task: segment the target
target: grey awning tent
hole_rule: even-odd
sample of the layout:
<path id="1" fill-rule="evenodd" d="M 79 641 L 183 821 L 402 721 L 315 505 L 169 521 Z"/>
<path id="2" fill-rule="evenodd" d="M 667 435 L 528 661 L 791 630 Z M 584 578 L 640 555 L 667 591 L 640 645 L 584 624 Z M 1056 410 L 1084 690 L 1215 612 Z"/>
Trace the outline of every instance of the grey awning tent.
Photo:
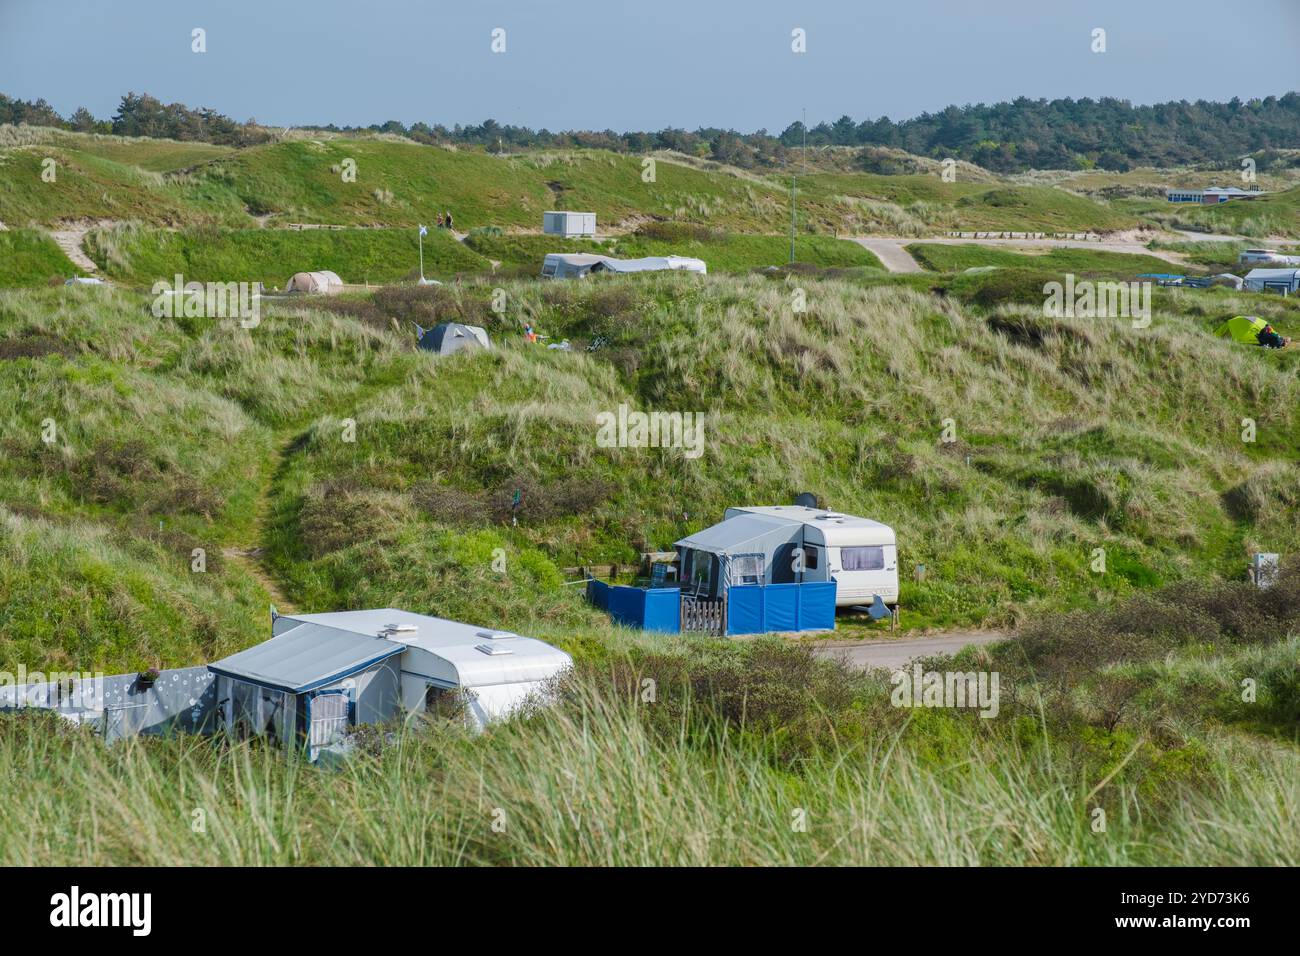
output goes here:
<path id="1" fill-rule="evenodd" d="M 474 350 L 491 347 L 487 332 L 481 327 L 450 322 L 439 324 L 430 329 L 424 329 L 416 324 L 419 348 L 443 355 L 465 350 Z"/>
<path id="2" fill-rule="evenodd" d="M 377 637 L 369 637 L 314 623 L 295 622 L 293 626 L 264 642 L 208 665 L 209 670 L 219 675 L 297 694 L 341 680 L 405 650 L 405 645 Z"/>
<path id="3" fill-rule="evenodd" d="M 616 273 L 629 273 L 651 271 L 688 271 L 707 275 L 707 263 L 697 258 L 671 255 L 626 259 L 621 259 L 593 253 L 549 253 L 544 258 L 541 276 L 545 278 L 581 278 L 591 273 L 605 272 Z"/>
<path id="4" fill-rule="evenodd" d="M 730 555 L 764 553 L 773 553 L 778 546 L 801 540 L 802 526 L 799 522 L 753 514 L 741 514 L 725 520 L 675 542 L 675 547 L 706 552 L 717 555 Z"/>
<path id="5" fill-rule="evenodd" d="M 648 271 L 672 271 L 676 270 L 696 272 L 702 274 L 707 274 L 706 264 L 698 258 L 677 256 L 670 255 L 632 259 L 618 259 L 606 257 L 591 267 L 591 272 L 606 271 L 618 273 L 628 273 Z"/>

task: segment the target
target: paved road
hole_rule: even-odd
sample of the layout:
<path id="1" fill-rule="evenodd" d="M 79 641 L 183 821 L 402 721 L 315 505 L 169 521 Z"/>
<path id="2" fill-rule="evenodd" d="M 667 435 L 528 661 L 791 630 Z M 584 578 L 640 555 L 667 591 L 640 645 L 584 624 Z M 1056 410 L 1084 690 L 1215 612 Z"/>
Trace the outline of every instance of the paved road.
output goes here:
<path id="1" fill-rule="evenodd" d="M 894 640 L 830 641 L 817 644 L 814 652 L 819 656 L 834 659 L 843 659 L 853 666 L 863 668 L 900 668 L 914 658 L 942 654 L 952 654 L 967 646 L 990 643 L 1008 638 L 1007 633 L 994 631 L 948 632 L 935 636 Z"/>
<path id="2" fill-rule="evenodd" d="M 902 273 L 914 273 L 923 271 L 921 267 L 906 250 L 903 246 L 916 240 L 853 237 L 852 241 L 856 242 L 874 254 L 889 272 Z"/>
<path id="3" fill-rule="evenodd" d="M 1034 239 L 933 237 L 911 238 L 854 237 L 851 239 L 875 254 L 889 272 L 921 272 L 922 268 L 904 247 L 911 244 L 974 245 L 1001 246 L 1028 249 L 1079 248 L 1151 256 L 1181 266 L 1185 264 L 1184 256 L 1165 250 L 1153 250 L 1136 241 L 1117 240 Z"/>

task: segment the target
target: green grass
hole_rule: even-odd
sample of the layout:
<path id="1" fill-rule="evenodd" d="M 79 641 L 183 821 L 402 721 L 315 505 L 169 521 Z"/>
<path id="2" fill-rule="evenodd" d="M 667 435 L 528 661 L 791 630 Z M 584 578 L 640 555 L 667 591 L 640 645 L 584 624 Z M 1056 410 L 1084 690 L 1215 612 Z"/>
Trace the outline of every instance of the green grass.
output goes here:
<path id="1" fill-rule="evenodd" d="M 41 231 L 33 229 L 13 229 L 0 232 L 0 288 L 45 286 L 54 277 L 64 279 L 84 273 L 70 262 L 51 237 Z"/>
<path id="2" fill-rule="evenodd" d="M 711 272 L 743 272 L 772 265 L 785 265 L 789 258 L 789 236 L 761 236 L 719 232 L 682 230 L 679 237 L 671 237 L 672 228 L 656 230 L 668 234 L 665 238 L 653 238 L 635 233 L 606 241 L 558 239 L 554 237 L 527 235 L 471 236 L 466 243 L 486 258 L 500 261 L 504 267 L 538 273 L 545 254 L 556 252 L 596 252 L 622 258 L 675 255 L 703 258 Z M 882 268 L 875 256 L 857 243 L 830 237 L 804 234 L 796 237 L 796 261 L 823 267 L 861 267 Z"/>
<path id="3" fill-rule="evenodd" d="M 907 250 L 924 268 L 935 271 L 954 271 L 987 266 L 1040 269 L 1064 272 L 1110 274 L 1128 277 L 1147 272 L 1165 273 L 1178 271 L 1179 267 L 1157 257 L 1078 248 L 1055 248 L 1039 253 L 971 244 L 950 245 L 944 244 L 928 244 L 921 242 L 906 246 Z"/>
<path id="4" fill-rule="evenodd" d="M 1300 238 L 1300 185 L 1252 200 L 1236 200 L 1211 206 L 1169 203 L 1161 200 L 1127 200 L 1115 204 L 1169 226 L 1193 231 L 1261 238 L 1275 237 Z"/>
<path id="5" fill-rule="evenodd" d="M 132 219 L 152 223 L 172 225 L 213 218 L 195 209 L 174 185 L 169 184 L 161 174 L 65 147 L 48 144 L 0 149 L 0 220 L 12 227 L 33 224 L 49 225 L 64 220 L 99 219 Z M 53 169 L 54 181 L 47 181 L 41 177 L 47 168 Z M 46 167 L 46 160 L 53 160 L 54 167 Z"/>
<path id="6" fill-rule="evenodd" d="M 419 253 L 416 229 L 365 229 L 313 230 L 263 229 L 169 231 L 135 226 L 121 226 L 90 232 L 86 245 L 89 254 L 109 276 L 137 286 L 150 286 L 155 281 L 181 274 L 186 281 L 262 281 L 267 289 L 282 288 L 290 276 L 299 271 L 332 270 L 346 282 L 359 284 L 410 281 L 418 276 Z M 425 276 L 446 278 L 461 272 L 490 271 L 490 264 L 444 231 L 430 230 L 423 243 Z"/>
<path id="7" fill-rule="evenodd" d="M 154 320 L 146 298 L 102 289 L 9 293 L 0 308 L 0 386 L 8 393 L 2 499 L 42 516 L 126 527 L 134 515 L 217 546 L 260 544 L 290 599 L 307 608 L 402 605 L 515 627 L 599 628 L 599 618 L 561 583 L 559 568 L 630 559 L 712 521 L 734 502 L 781 502 L 810 489 L 836 508 L 881 518 L 899 529 L 908 626 L 1007 623 L 1033 607 L 1069 607 L 1185 576 L 1239 575 L 1249 549 L 1294 549 L 1300 533 L 1287 518 L 1295 485 L 1290 453 L 1298 433 L 1295 355 L 1241 348 L 1211 335 L 1219 320 L 1260 303 L 1223 292 L 1157 296 L 1153 328 L 1139 333 L 1123 322 L 1046 320 L 1041 312 L 1043 274 L 1011 269 L 946 280 L 947 299 L 883 278 L 637 276 L 582 283 L 495 280 L 322 303 L 265 304 L 262 325 L 250 331 L 207 320 Z M 596 448 L 594 416 L 623 402 L 639 408 L 704 412 L 706 454 L 694 462 L 664 451 Z M 491 353 L 443 361 L 414 351 L 408 323 L 433 324 L 439 317 L 486 325 L 499 347 Z M 526 316 L 550 340 L 571 339 L 576 351 L 562 354 L 523 343 L 517 332 Z M 501 522 L 497 504 L 517 486 L 528 489 L 517 528 Z M 1295 304 L 1278 298 L 1264 303 L 1283 332 L 1296 331 Z M 1088 570 L 1096 546 L 1116 557 L 1109 574 Z M 53 416 L 61 438 L 52 448 L 40 442 L 40 423 Z M 500 546 L 510 557 L 510 575 L 493 573 L 491 555 Z M 1241 418 L 1257 420 L 1257 442 L 1240 442 Z M 955 419 L 958 444 L 940 442 L 943 419 Z M 1027 305 L 964 305 L 1023 296 Z M 791 312 L 797 287 L 804 289 L 805 313 Z M 343 441 L 345 418 L 356 422 L 355 442 Z M 923 584 L 911 579 L 917 562 L 930 569 Z"/>
<path id="8" fill-rule="evenodd" d="M 1264 596 L 1240 582 L 1251 550 L 1300 551 L 1298 354 L 1240 347 L 1211 335 L 1221 318 L 1253 307 L 1287 332 L 1300 330 L 1296 302 L 1213 290 L 1157 290 L 1151 329 L 1108 320 L 1046 320 L 1041 309 L 1043 271 L 1012 268 L 967 275 L 882 276 L 860 268 L 764 276 L 616 275 L 578 284 L 478 277 L 437 288 L 391 287 L 370 295 L 266 303 L 261 324 L 154 317 L 148 296 L 107 287 L 0 291 L 0 668 L 127 671 L 202 663 L 266 638 L 269 595 L 232 548 L 265 547 L 264 568 L 300 611 L 394 605 L 537 635 L 572 651 L 579 664 L 554 706 L 477 735 L 418 723 L 364 736 L 358 755 L 339 770 L 309 767 L 261 744 L 202 739 L 131 741 L 111 748 L 31 714 L 0 717 L 0 771 L 21 814 L 0 815 L 4 862 L 56 864 L 495 864 L 1294 865 L 1299 862 L 1295 575 Z M 1029 624 L 1016 644 L 966 650 L 955 666 L 1002 674 L 1002 716 L 891 707 L 886 676 L 843 672 L 780 640 L 731 642 L 628 633 L 585 604 L 562 568 L 632 559 L 717 519 L 730 503 L 785 501 L 808 489 L 836 508 L 884 519 L 899 531 L 905 626 Z M 706 414 L 704 456 L 595 446 L 595 415 L 619 405 Z M 416 351 L 408 321 L 485 324 L 497 348 L 445 359 Z M 554 352 L 520 339 L 522 320 L 576 349 Z M 168 235 L 146 228 L 122 238 L 154 256 Z M 232 246 L 217 267 L 256 262 L 257 247 Z M 345 234 L 261 230 L 263 235 L 321 242 Z M 1243 677 L 1258 680 L 1258 703 L 1240 700 Z M 656 704 L 639 703 L 643 678 L 656 680 Z M 1241 418 L 1256 419 L 1258 441 L 1241 442 Z M 516 526 L 508 504 L 513 488 L 525 491 Z M 1097 547 L 1106 548 L 1107 571 L 1090 568 Z M 203 833 L 190 829 L 195 808 L 207 810 Z M 207 552 L 207 570 L 193 571 L 194 548 Z M 886 633 L 845 626 L 841 637 Z M 949 417 L 958 442 L 940 440 Z"/>
<path id="9" fill-rule="evenodd" d="M 551 706 L 477 736 L 421 719 L 361 736 L 361 748 L 341 767 L 311 767 L 269 746 L 198 738 L 124 742 L 111 747 L 30 714 L 0 717 L 0 768 L 22 813 L 0 817 L 0 844 L 9 865 L 985 865 L 1296 865 L 1300 860 L 1300 759 L 1292 742 L 1269 733 L 1270 721 L 1293 719 L 1297 698 L 1284 666 L 1295 640 L 1244 648 L 1230 639 L 1217 652 L 1177 638 L 1164 654 L 1123 634 L 1127 663 L 1112 665 L 1113 635 L 1105 635 L 1097 660 L 1069 668 L 1073 688 L 1025 677 L 1026 664 L 1061 673 L 1057 653 L 1040 639 L 965 655 L 965 667 L 1002 669 L 1006 682 L 998 718 L 982 720 L 971 712 L 893 708 L 885 675 L 851 674 L 772 640 L 729 648 L 707 640 L 628 647 L 580 662 Z M 1238 673 L 1261 674 L 1263 691 L 1258 706 L 1230 702 Z M 657 680 L 653 704 L 637 702 L 646 676 Z M 50 836 L 38 843 L 21 837 L 35 829 Z M 1240 723 L 1247 712 L 1260 733 Z"/>
<path id="10" fill-rule="evenodd" d="M 835 208 L 846 221 L 831 227 L 842 233 L 880 233 L 921 236 L 944 230 L 1068 231 L 1112 231 L 1136 227 L 1137 217 L 1053 186 L 1015 186 L 969 182 L 944 183 L 938 175 L 885 176 L 864 174 L 815 174 L 801 180 L 801 190 L 814 206 L 807 215 L 816 219 L 827 206 Z"/>
<path id="11" fill-rule="evenodd" d="M 78 218 L 129 220 L 172 226 L 202 225 L 249 226 L 254 215 L 275 224 L 294 223 L 397 227 L 433 223 L 438 213 L 451 210 L 460 231 L 488 225 L 539 230 L 543 211 L 555 208 L 594 211 L 603 229 L 648 218 L 704 224 L 731 232 L 767 236 L 784 230 L 791 214 L 787 175 L 756 175 L 717 164 L 656 155 L 652 178 L 644 158 L 591 149 L 495 156 L 476 149 L 449 149 L 381 139 L 298 139 L 235 150 L 192 144 L 63 133 L 26 133 L 0 140 L 0 221 L 20 225 Z M 1014 186 L 985 182 L 943 183 L 939 176 L 816 173 L 799 179 L 798 226 L 803 233 L 847 236 L 871 231 L 920 236 L 941 229 L 1110 230 L 1134 226 L 1137 218 L 1105 204 L 1049 186 Z M 58 161 L 58 188 L 41 189 L 41 161 L 48 157 Z"/>

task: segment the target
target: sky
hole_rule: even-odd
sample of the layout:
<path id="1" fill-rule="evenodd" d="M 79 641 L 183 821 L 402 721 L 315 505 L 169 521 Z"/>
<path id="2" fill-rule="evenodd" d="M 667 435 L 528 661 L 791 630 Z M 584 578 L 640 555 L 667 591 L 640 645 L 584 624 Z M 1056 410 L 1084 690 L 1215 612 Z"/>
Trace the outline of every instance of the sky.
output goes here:
<path id="1" fill-rule="evenodd" d="M 108 119 L 129 90 L 272 125 L 406 123 L 478 124 L 487 118 L 535 128 L 641 130 L 712 127 L 779 132 L 806 112 L 810 124 L 839 117 L 903 119 L 947 106 L 1012 99 L 1116 96 L 1136 103 L 1276 95 L 1300 88 L 1300 0 L 1248 0 L 1248 12 L 1217 0 L 600 0 L 593 3 L 548 3 L 538 0 L 0 0 L 0 92 L 24 99 L 44 98 L 65 115 L 81 105 Z M 206 31 L 206 53 L 192 52 L 192 30 Z M 791 51 L 796 28 L 806 35 L 806 52 Z M 1095 29 L 1105 30 L 1105 52 L 1093 52 Z M 504 30 L 504 52 L 493 52 L 493 30 Z"/>

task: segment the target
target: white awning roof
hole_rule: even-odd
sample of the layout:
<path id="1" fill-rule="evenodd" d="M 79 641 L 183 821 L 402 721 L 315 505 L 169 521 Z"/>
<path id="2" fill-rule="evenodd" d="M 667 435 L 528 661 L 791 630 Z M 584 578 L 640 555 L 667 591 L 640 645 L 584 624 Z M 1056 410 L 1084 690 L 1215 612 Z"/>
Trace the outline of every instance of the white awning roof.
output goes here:
<path id="1" fill-rule="evenodd" d="M 388 633 L 387 642 L 399 642 L 399 649 L 412 648 L 412 658 L 418 659 L 418 652 L 425 652 L 449 663 L 457 672 L 461 687 L 476 687 L 543 680 L 556 675 L 573 662 L 567 653 L 543 641 L 498 630 L 391 608 L 385 608 L 292 616 L 293 620 L 368 637 Z M 395 626 L 410 630 L 391 630 Z"/>

